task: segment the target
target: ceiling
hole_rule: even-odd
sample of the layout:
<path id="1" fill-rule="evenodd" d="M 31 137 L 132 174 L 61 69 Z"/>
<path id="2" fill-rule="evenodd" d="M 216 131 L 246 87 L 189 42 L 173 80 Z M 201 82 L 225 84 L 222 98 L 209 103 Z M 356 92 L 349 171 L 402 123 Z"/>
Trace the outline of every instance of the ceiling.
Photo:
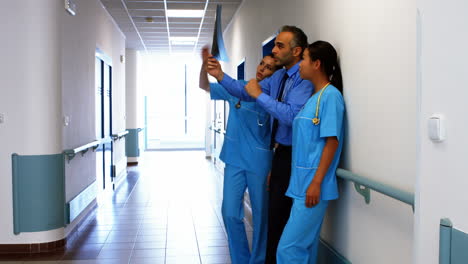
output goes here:
<path id="1" fill-rule="evenodd" d="M 179 53 L 198 52 L 203 45 L 212 43 L 216 9 L 217 4 L 222 4 L 222 30 L 226 27 L 231 20 L 242 0 L 151 0 L 100 0 L 126 36 L 126 47 L 130 49 L 141 50 L 166 54 Z M 201 18 L 190 18 L 184 17 L 180 18 L 170 17 L 166 16 L 166 9 L 181 9 L 185 10 L 189 9 L 204 10 L 204 16 Z M 169 41 L 169 37 L 194 37 L 194 41 L 182 43 L 173 43 Z"/>

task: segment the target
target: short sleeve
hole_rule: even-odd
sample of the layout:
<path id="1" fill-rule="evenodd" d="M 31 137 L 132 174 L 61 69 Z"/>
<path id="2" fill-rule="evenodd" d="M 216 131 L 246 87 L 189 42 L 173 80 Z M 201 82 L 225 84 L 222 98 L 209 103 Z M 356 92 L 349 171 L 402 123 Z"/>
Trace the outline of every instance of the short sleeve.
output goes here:
<path id="1" fill-rule="evenodd" d="M 323 138 L 328 137 L 332 137 L 336 136 L 340 142 L 341 140 L 342 130 L 343 126 L 344 112 L 344 103 L 343 98 L 341 94 L 338 90 L 334 89 L 329 92 L 326 97 L 322 98 L 322 102 L 320 104 L 321 109 L 319 117 L 320 119 L 320 137 Z"/>
<path id="2" fill-rule="evenodd" d="M 216 100 L 228 100 L 232 98 L 232 97 L 223 86 L 217 83 L 210 83 L 210 95 L 211 99 Z"/>

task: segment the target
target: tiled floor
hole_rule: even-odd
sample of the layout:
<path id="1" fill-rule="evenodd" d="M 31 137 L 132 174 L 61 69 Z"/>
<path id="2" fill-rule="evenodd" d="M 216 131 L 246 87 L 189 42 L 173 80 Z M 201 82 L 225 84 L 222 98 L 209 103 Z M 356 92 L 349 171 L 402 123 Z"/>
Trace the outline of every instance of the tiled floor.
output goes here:
<path id="1" fill-rule="evenodd" d="M 165 152 L 146 152 L 138 166 L 130 167 L 127 179 L 114 193 L 103 193 L 98 200 L 98 207 L 93 214 L 88 217 L 78 231 L 79 237 L 67 245 L 66 251 L 45 255 L 0 257 L 1 263 L 37 263 L 82 264 L 101 263 L 118 264 L 149 263 L 153 264 L 164 263 L 197 264 L 230 263 L 229 251 L 220 211 L 222 197 L 221 186 L 221 177 L 210 161 L 206 160 L 202 151 L 172 152 Z"/>

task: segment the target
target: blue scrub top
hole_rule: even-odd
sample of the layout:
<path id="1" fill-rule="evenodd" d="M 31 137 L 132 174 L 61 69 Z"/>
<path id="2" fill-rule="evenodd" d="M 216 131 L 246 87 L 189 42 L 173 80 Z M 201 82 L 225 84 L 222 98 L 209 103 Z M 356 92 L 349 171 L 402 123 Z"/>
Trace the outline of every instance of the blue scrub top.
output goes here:
<path id="1" fill-rule="evenodd" d="M 255 173 L 262 174 L 268 173 L 271 166 L 272 151 L 270 149 L 271 134 L 270 123 L 270 116 L 255 102 L 250 102 L 242 101 L 239 109 L 235 107 L 239 99 L 229 94 L 225 88 L 219 84 L 210 83 L 210 93 L 211 99 L 218 100 L 226 100 L 229 104 L 229 113 L 226 133 L 220 155 L 220 159 L 227 164 L 233 165 Z"/>
<path id="2" fill-rule="evenodd" d="M 315 116 L 318 97 L 320 92 L 315 93 L 307 102 L 304 107 L 295 118 L 293 124 L 292 169 L 290 183 L 286 195 L 295 199 L 305 200 L 307 190 L 314 176 L 319 165 L 322 153 L 326 142 L 326 138 L 336 136 L 339 141 L 339 145 L 332 162 L 321 184 L 320 200 L 332 200 L 338 198 L 338 192 L 336 176 L 336 171 L 339 161 L 343 144 L 344 128 L 343 123 L 345 107 L 343 97 L 336 87 L 329 85 L 323 93 L 320 102 L 318 119 L 319 117 L 320 121 L 319 125 L 314 125 L 312 120 Z"/>
<path id="3" fill-rule="evenodd" d="M 233 79 L 226 73 L 220 83 L 220 84 L 227 89 L 229 93 L 246 101 L 255 101 L 271 115 L 271 125 L 275 117 L 278 121 L 278 129 L 275 136 L 275 141 L 283 145 L 291 146 L 292 142 L 292 125 L 294 118 L 301 109 L 311 95 L 314 89 L 313 85 L 310 81 L 301 79 L 299 72 L 299 67 L 300 61 L 288 70 L 284 69 L 277 70 L 273 75 L 263 80 L 259 83 L 261 87 L 262 92 L 256 100 L 248 95 L 244 88 L 246 82 Z M 286 81 L 283 96 L 284 102 L 277 101 L 278 95 L 282 81 L 286 73 L 289 77 Z"/>

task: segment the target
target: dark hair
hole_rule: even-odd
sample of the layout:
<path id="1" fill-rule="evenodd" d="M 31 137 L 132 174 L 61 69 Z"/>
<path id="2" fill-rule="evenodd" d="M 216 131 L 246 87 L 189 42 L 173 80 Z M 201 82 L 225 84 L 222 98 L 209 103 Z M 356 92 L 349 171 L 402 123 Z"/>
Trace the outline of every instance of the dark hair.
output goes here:
<path id="1" fill-rule="evenodd" d="M 337 53 L 334 47 L 330 43 L 323 41 L 316 41 L 308 46 L 309 54 L 311 60 L 320 60 L 322 68 L 332 84 L 342 93 L 343 89 L 343 84 L 341 71 L 338 58 Z"/>
<path id="2" fill-rule="evenodd" d="M 282 67 L 282 65 L 278 65 L 274 64 L 274 69 L 275 71 L 281 69 Z M 270 53 L 266 55 L 265 54 L 264 58 L 267 57 L 271 57 L 272 59 L 276 59 L 275 58 L 273 53 Z"/>
<path id="3" fill-rule="evenodd" d="M 301 47 L 302 50 L 300 56 L 302 59 L 302 54 L 305 49 L 306 49 L 308 44 L 308 40 L 306 34 L 299 28 L 295 26 L 287 25 L 285 25 L 281 27 L 280 32 L 289 32 L 293 34 L 293 37 L 290 44 L 292 48 L 297 47 Z"/>

